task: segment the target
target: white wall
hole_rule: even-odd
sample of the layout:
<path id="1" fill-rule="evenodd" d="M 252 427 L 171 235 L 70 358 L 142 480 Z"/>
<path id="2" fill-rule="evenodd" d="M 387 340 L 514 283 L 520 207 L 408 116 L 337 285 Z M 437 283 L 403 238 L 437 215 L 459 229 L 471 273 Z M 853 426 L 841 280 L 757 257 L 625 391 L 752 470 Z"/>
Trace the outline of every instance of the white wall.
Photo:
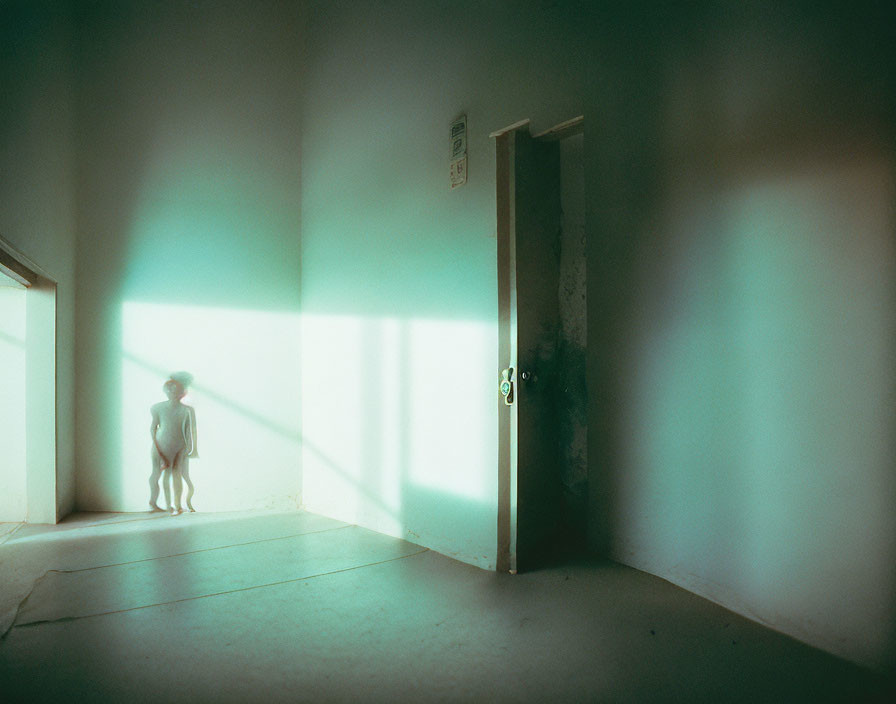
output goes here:
<path id="1" fill-rule="evenodd" d="M 25 421 L 25 320 L 25 290 L 13 287 L 3 281 L 6 275 L 0 274 L 0 444 L 3 448 L 2 466 L 0 470 L 0 522 L 23 522 L 26 516 Z"/>
<path id="2" fill-rule="evenodd" d="M 575 20 L 539 3 L 322 3 L 312 18 L 303 136 L 303 457 L 305 500 L 309 508 L 416 542 L 470 563 L 494 568 L 496 552 L 497 462 L 497 302 L 494 175 L 494 145 L 488 133 L 527 117 L 536 131 L 581 114 L 575 44 L 571 38 Z M 468 117 L 469 182 L 452 193 L 448 186 L 448 129 L 459 113 Z"/>
<path id="3" fill-rule="evenodd" d="M 0 204 L 0 236 L 48 279 L 48 288 L 55 282 L 55 350 L 46 350 L 41 354 L 55 353 L 56 449 L 44 443 L 44 451 L 56 452 L 55 460 L 43 458 L 40 462 L 55 464 L 55 476 L 40 477 L 55 506 L 42 503 L 42 509 L 30 519 L 52 522 L 72 511 L 74 503 L 75 472 L 74 355 L 75 257 L 73 111 L 73 45 L 72 14 L 68 2 L 43 1 L 4 3 L 0 11 L 0 43 L 3 47 L 3 59 L 0 63 Z"/>
<path id="4" fill-rule="evenodd" d="M 78 17 L 78 382 L 79 453 L 78 508 L 89 510 L 145 511 L 149 497 L 151 404 L 164 399 L 161 387 L 170 371 L 187 370 L 196 377 L 188 400 L 197 410 L 200 459 L 190 464 L 199 511 L 297 505 L 300 500 L 299 388 L 300 164 L 301 15 L 297 4 L 247 2 L 96 4 L 81 8 Z"/>
<path id="5" fill-rule="evenodd" d="M 60 452 L 58 432 L 57 351 L 57 285 L 39 274 L 26 294 L 26 367 L 25 381 L 26 473 L 27 521 L 34 523 L 55 523 L 63 517 L 59 510 L 61 489 L 58 468 Z"/>

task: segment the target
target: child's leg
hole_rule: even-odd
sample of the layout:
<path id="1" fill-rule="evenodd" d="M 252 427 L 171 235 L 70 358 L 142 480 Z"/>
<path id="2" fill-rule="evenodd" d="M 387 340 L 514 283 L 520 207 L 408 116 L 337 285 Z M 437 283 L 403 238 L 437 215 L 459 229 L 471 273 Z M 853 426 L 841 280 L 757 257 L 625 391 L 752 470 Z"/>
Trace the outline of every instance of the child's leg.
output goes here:
<path id="1" fill-rule="evenodd" d="M 151 462 L 152 470 L 149 482 L 151 493 L 149 502 L 151 509 L 159 511 L 161 510 L 157 503 L 159 494 L 159 481 L 161 474 L 161 459 L 154 445 L 151 449 Z"/>
<path id="2" fill-rule="evenodd" d="M 171 497 L 170 480 L 173 469 L 169 467 L 163 470 L 162 483 L 164 491 L 166 506 L 166 510 L 171 510 Z"/>
<path id="3" fill-rule="evenodd" d="M 182 461 L 181 462 L 182 453 L 178 453 L 173 463 L 171 473 L 173 481 L 174 497 L 174 508 L 176 513 L 182 513 L 181 501 L 182 489 L 183 490 L 181 469 Z"/>
<path id="4" fill-rule="evenodd" d="M 194 486 L 189 475 L 189 459 L 184 457 L 181 461 L 181 466 L 180 468 L 182 477 L 187 486 L 186 501 L 186 506 L 191 512 L 195 511 L 191 501 L 194 493 Z"/>

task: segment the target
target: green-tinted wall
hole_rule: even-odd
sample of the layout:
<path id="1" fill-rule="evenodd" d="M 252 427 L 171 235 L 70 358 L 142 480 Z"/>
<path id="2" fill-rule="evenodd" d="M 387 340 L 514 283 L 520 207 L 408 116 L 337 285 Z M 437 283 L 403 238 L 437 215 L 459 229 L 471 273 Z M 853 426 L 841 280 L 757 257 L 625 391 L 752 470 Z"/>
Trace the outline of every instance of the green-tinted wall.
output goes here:
<path id="1" fill-rule="evenodd" d="M 832 10 L 823 4 L 733 3 L 674 13 L 631 11 L 594 16 L 594 51 L 586 83 L 586 178 L 590 195 L 588 269 L 591 531 L 593 545 L 618 560 L 645 569 L 802 639 L 866 664 L 892 667 L 896 602 L 896 482 L 894 467 L 896 324 L 896 182 L 894 178 L 894 19 L 884 6 Z"/>
<path id="2" fill-rule="evenodd" d="M 188 401 L 197 407 L 200 460 L 191 463 L 198 509 L 205 510 L 297 505 L 300 500 L 299 420 L 300 122 L 303 38 L 300 7 L 296 4 L 244 2 L 91 3 L 77 6 L 78 287 L 78 505 L 80 509 L 143 510 L 149 498 L 149 405 L 164 399 L 161 386 L 169 372 L 184 369 L 196 376 Z"/>
<path id="3" fill-rule="evenodd" d="M 528 117 L 541 130 L 581 113 L 579 76 L 573 32 L 576 17 L 541 3 L 409 2 L 380 3 L 320 2 L 310 20 L 309 81 L 305 95 L 303 151 L 303 462 L 306 502 L 314 509 L 418 542 L 474 564 L 493 568 L 496 554 L 497 468 L 497 311 L 494 144 L 488 133 Z M 449 188 L 449 126 L 462 113 L 468 117 L 469 183 L 453 192 Z"/>

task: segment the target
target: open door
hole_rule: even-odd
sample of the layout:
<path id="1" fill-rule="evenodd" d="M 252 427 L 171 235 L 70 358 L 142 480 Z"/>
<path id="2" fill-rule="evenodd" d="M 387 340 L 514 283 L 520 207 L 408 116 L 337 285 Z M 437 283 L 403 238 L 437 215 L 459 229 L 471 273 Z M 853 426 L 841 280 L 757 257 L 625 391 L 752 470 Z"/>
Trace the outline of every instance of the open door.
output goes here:
<path id="1" fill-rule="evenodd" d="M 555 410 L 558 345 L 558 287 L 559 265 L 558 236 L 561 224 L 560 157 L 559 142 L 552 139 L 534 139 L 526 123 L 495 134 L 497 163 L 499 326 L 499 353 L 501 362 L 499 451 L 498 570 L 514 572 L 538 568 L 548 559 L 560 520 L 561 490 L 557 469 L 558 453 Z"/>

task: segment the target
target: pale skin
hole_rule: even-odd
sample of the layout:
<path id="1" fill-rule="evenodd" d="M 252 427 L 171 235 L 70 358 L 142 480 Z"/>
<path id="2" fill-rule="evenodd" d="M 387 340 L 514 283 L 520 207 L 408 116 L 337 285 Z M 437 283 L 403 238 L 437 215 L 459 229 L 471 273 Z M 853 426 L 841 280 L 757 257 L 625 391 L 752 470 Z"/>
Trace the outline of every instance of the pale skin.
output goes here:
<path id="1" fill-rule="evenodd" d="M 194 487 L 189 476 L 189 458 L 198 458 L 196 420 L 194 408 L 180 402 L 186 392 L 183 386 L 176 380 L 170 378 L 162 387 L 169 400 L 155 404 L 151 408 L 151 422 L 150 433 L 153 441 L 151 450 L 152 472 L 149 480 L 151 491 L 150 508 L 155 511 L 163 510 L 157 504 L 159 492 L 158 480 L 162 477 L 167 509 L 176 514 L 182 513 L 181 503 L 182 481 L 187 483 L 186 506 L 191 511 L 195 511 L 191 503 Z M 174 491 L 174 507 L 171 506 L 171 483 Z"/>

